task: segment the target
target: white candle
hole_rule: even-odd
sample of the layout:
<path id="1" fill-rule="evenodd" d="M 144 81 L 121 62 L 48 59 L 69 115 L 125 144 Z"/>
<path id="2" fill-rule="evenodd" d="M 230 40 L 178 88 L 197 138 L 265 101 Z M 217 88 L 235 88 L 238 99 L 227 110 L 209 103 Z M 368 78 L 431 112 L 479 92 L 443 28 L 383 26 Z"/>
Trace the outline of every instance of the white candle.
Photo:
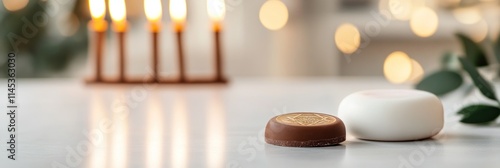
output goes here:
<path id="1" fill-rule="evenodd" d="M 437 134 L 442 129 L 444 122 L 442 102 L 436 96 L 428 92 L 413 90 L 368 90 L 354 93 L 344 98 L 339 107 L 339 116 L 345 123 L 348 131 L 357 138 L 361 139 L 383 141 L 400 141 L 417 140 L 429 138 Z"/>

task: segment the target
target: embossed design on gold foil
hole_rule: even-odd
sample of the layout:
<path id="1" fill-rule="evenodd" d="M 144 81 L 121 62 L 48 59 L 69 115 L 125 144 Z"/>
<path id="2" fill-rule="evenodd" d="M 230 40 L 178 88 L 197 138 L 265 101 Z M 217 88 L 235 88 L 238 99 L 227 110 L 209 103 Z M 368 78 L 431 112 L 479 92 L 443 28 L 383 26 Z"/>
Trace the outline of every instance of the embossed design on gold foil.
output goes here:
<path id="1" fill-rule="evenodd" d="M 330 124 L 335 122 L 336 120 L 334 117 L 327 115 L 315 113 L 293 113 L 291 114 L 285 114 L 277 117 L 276 119 L 278 122 L 290 125 L 307 126 L 312 126 L 325 125 Z"/>

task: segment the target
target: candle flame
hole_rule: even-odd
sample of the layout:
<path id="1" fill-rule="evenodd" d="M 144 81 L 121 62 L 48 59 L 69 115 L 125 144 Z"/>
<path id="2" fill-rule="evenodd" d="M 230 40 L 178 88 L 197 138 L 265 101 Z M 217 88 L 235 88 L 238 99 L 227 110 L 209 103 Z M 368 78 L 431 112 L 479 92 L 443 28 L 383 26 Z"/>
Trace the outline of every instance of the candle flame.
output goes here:
<path id="1" fill-rule="evenodd" d="M 162 14 L 162 7 L 161 0 L 144 0 L 144 7 L 146 16 L 148 20 L 154 22 L 158 22 L 161 20 Z"/>
<path id="2" fill-rule="evenodd" d="M 225 5 L 224 0 L 207 0 L 207 9 L 209 17 L 214 21 L 219 22 L 223 20 L 225 15 Z"/>
<path id="3" fill-rule="evenodd" d="M 186 2 L 185 0 L 170 0 L 169 7 L 170 15 L 173 22 L 177 23 L 181 23 L 185 22 L 186 14 L 187 11 Z"/>
<path id="4" fill-rule="evenodd" d="M 89 0 L 89 5 L 91 16 L 94 19 L 104 19 L 105 13 L 105 8 L 106 5 L 104 0 Z"/>
<path id="5" fill-rule="evenodd" d="M 112 20 L 118 22 L 122 22 L 126 20 L 126 10 L 125 1 L 123 0 L 109 0 L 109 8 Z"/>

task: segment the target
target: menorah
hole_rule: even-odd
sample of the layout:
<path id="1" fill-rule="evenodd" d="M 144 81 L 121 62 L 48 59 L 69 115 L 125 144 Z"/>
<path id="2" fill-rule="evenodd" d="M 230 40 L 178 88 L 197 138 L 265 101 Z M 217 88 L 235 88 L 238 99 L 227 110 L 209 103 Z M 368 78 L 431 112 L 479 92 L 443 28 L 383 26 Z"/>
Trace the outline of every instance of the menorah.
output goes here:
<path id="1" fill-rule="evenodd" d="M 101 0 L 89 0 L 90 11 L 92 19 L 89 23 L 89 33 L 93 36 L 89 46 L 94 47 L 90 55 L 94 55 L 95 63 L 94 77 L 87 80 L 87 83 L 109 83 L 113 84 L 120 83 L 130 84 L 139 83 L 181 84 L 227 83 L 227 79 L 224 77 L 223 72 L 221 45 L 221 40 L 220 36 L 222 27 L 221 23 L 225 14 L 224 0 L 212 0 L 208 3 L 209 15 L 213 22 L 214 44 L 215 49 L 214 58 L 215 75 L 213 77 L 189 78 L 186 72 L 185 59 L 183 47 L 183 34 L 186 17 L 186 4 L 185 0 L 170 0 L 170 15 L 172 20 L 176 38 L 177 48 L 177 59 L 179 76 L 175 77 L 162 77 L 159 73 L 159 66 L 161 62 L 159 58 L 159 35 L 161 28 L 162 5 L 160 0 L 144 0 L 145 13 L 150 25 L 150 30 L 152 37 L 152 59 L 151 66 L 153 69 L 151 74 L 141 78 L 135 78 L 127 76 L 126 67 L 126 62 L 125 41 L 128 24 L 126 17 L 126 8 L 123 0 L 117 0 L 109 1 L 110 5 L 110 12 L 113 25 L 113 31 L 116 33 L 118 45 L 118 77 L 112 78 L 103 77 L 103 49 L 105 38 L 105 34 L 108 28 L 108 23 L 105 19 L 106 7 L 105 1 Z"/>

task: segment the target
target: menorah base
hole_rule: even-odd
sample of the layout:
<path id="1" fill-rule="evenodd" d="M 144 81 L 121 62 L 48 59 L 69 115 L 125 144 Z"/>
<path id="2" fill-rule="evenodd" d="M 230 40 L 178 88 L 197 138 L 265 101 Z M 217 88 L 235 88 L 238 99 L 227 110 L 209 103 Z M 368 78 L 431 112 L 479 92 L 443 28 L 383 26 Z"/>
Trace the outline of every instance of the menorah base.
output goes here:
<path id="1" fill-rule="evenodd" d="M 142 78 L 144 79 L 139 78 L 111 79 L 112 78 L 100 79 L 98 80 L 94 78 L 90 78 L 92 79 L 87 79 L 84 81 L 88 84 L 227 84 L 228 80 L 224 78 L 220 79 L 212 78 L 200 78 L 186 79 L 182 80 L 178 78 L 173 79 L 159 78 L 161 79 L 147 78 Z"/>

